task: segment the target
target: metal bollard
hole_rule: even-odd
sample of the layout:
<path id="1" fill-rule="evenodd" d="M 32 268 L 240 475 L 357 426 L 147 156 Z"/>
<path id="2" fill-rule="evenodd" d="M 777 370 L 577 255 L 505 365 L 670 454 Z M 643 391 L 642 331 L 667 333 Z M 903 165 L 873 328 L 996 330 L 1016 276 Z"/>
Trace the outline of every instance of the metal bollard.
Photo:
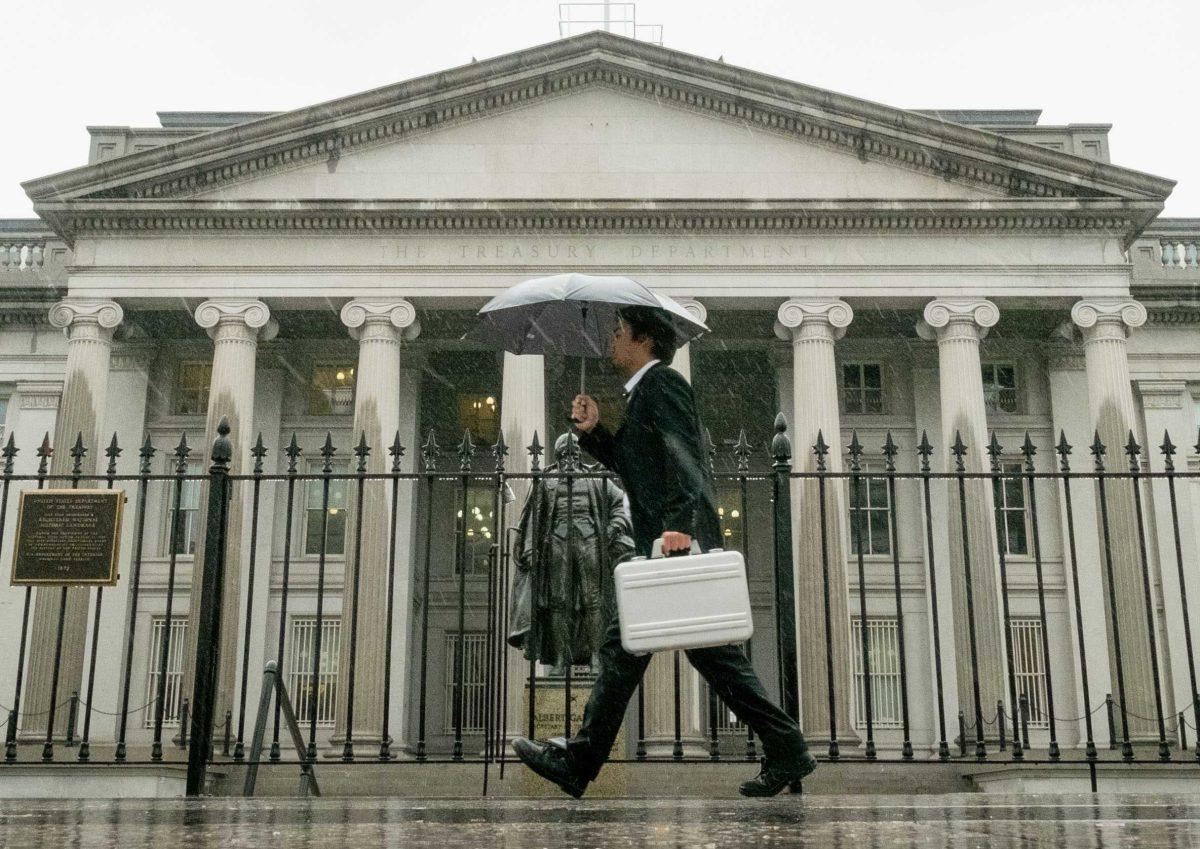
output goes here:
<path id="1" fill-rule="evenodd" d="M 1114 705 L 1111 693 L 1105 695 L 1105 701 L 1106 711 L 1109 733 L 1109 749 L 1114 751 L 1117 747 L 1117 741 L 1114 720 L 1114 716 L 1113 709 Z"/>
<path id="2" fill-rule="evenodd" d="M 73 691 L 69 701 L 65 745 L 70 746 L 76 745 L 75 736 L 79 703 L 79 696 L 77 691 Z"/>
<path id="3" fill-rule="evenodd" d="M 1030 748 L 1028 723 L 1030 710 L 1030 704 L 1026 693 L 1021 693 L 1019 700 L 1019 708 L 1021 712 L 1021 726 L 1024 746 L 1027 750 Z"/>
<path id="4" fill-rule="evenodd" d="M 999 750 L 1004 752 L 1007 748 L 1004 707 L 1002 700 L 997 700 L 996 706 L 997 714 L 997 724 L 999 735 Z"/>
<path id="5" fill-rule="evenodd" d="M 1186 728 L 1184 712 L 1180 711 L 1178 715 L 1178 734 L 1180 750 L 1186 752 L 1188 748 L 1188 743 L 1186 735 Z"/>
<path id="6" fill-rule="evenodd" d="M 959 734 L 959 740 L 960 756 L 965 757 L 967 752 L 966 734 L 965 717 L 963 711 L 959 710 L 958 714 Z"/>
<path id="7" fill-rule="evenodd" d="M 222 744 L 222 756 L 228 757 L 230 753 L 231 735 L 232 712 L 227 710 L 225 717 L 224 730 Z"/>

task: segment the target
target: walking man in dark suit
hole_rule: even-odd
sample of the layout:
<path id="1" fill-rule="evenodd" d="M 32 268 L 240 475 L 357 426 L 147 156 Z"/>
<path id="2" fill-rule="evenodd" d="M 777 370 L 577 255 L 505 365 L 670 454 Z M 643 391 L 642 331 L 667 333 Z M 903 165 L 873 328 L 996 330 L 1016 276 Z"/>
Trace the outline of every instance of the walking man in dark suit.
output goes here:
<path id="1" fill-rule="evenodd" d="M 622 307 L 612 343 L 612 363 L 629 379 L 625 386 L 628 402 L 625 419 L 614 435 L 600 421 L 600 411 L 591 397 L 581 394 L 574 399 L 572 412 L 582 447 L 620 476 L 628 496 L 637 554 L 649 556 L 654 539 L 662 537 L 664 554 L 690 549 L 694 537 L 703 551 L 720 546 L 720 528 L 691 385 L 668 365 L 678 345 L 671 324 L 662 312 L 645 306 Z M 526 766 L 578 799 L 607 759 L 630 700 L 646 670 L 651 656 L 628 654 L 621 645 L 618 619 L 612 618 L 599 652 L 599 671 L 577 735 L 569 741 L 514 740 L 513 747 Z M 817 767 L 795 721 L 770 701 L 741 647 L 728 645 L 686 651 L 689 659 L 724 703 L 761 738 L 765 757 L 760 775 L 742 784 L 739 791 L 745 796 L 773 796 Z"/>

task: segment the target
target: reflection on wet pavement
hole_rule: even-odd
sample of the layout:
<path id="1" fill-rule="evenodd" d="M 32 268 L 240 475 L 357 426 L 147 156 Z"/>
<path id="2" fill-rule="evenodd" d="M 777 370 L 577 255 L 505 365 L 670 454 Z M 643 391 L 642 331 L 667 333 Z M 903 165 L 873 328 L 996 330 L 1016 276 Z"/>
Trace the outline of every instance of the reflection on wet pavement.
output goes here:
<path id="1" fill-rule="evenodd" d="M 49 800 L 0 801 L 0 845 L 6 849 L 80 847 L 140 848 L 287 846 L 291 849 L 334 846 L 435 847 L 449 849 L 501 846 L 507 849 L 554 849 L 572 847 L 697 847 L 701 849 L 760 846 L 804 846 L 864 849 L 903 847 L 1145 847 L 1188 847 L 1200 845 L 1200 796 L 987 796 L 975 794 L 932 797 L 781 797 L 771 800 L 611 800 L 589 801 L 463 799 L 428 801 L 373 799 L 240 799 L 91 801 Z"/>

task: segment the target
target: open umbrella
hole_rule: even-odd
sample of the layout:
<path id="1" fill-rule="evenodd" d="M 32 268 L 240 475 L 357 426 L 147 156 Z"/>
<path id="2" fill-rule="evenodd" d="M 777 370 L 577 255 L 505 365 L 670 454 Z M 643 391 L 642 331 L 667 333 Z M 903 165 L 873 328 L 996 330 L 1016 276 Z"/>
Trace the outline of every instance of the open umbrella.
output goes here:
<path id="1" fill-rule="evenodd" d="M 710 330 L 671 298 L 656 293 L 629 277 L 564 273 L 528 280 L 513 286 L 487 303 L 479 312 L 480 324 L 464 335 L 464 339 L 517 354 L 538 354 L 550 352 L 581 357 L 580 391 L 585 390 L 586 358 L 608 356 L 618 309 L 624 306 L 639 305 L 663 310 L 671 322 L 680 345 L 685 344 Z"/>

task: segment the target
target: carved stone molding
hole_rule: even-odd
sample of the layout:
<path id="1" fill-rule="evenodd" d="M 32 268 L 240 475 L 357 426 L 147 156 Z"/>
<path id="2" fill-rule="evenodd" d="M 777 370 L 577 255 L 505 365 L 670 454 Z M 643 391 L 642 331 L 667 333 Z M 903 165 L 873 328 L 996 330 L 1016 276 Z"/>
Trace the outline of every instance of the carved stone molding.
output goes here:
<path id="1" fill-rule="evenodd" d="M 739 204 L 722 198 L 670 210 L 670 200 L 654 200 L 643 203 L 597 202 L 589 209 L 556 209 L 553 202 L 538 204 L 500 202 L 444 204 L 444 209 L 397 204 L 395 208 L 381 210 L 379 204 L 313 202 L 310 209 L 268 209 L 251 202 L 236 208 L 199 201 L 189 209 L 143 211 L 121 210 L 57 213 L 52 216 L 68 231 L 77 233 L 273 231 L 396 232 L 572 233 L 764 233 L 869 231 L 940 233 L 993 231 L 1014 232 L 1125 232 L 1139 224 L 1134 216 L 1080 209 L 1062 210 L 1003 209 L 1003 199 L 987 210 L 950 206 L 941 211 L 885 209 L 845 209 L 800 203 L 776 209 L 738 208 Z"/>
<path id="2" fill-rule="evenodd" d="M 925 305 L 923 319 L 915 328 L 919 336 L 927 341 L 939 340 L 955 328 L 970 326 L 980 339 L 985 338 L 988 332 L 999 320 L 1000 315 L 998 307 L 987 299 L 970 298 L 966 299 L 936 299 Z"/>
<path id="3" fill-rule="evenodd" d="M 843 300 L 831 298 L 792 298 L 782 304 L 778 310 L 775 331 L 777 337 L 786 340 L 792 340 L 798 337 L 798 331 L 806 325 L 821 325 L 829 328 L 830 335 L 836 340 L 844 336 L 846 328 L 852 323 L 854 315 L 852 308 Z"/>
<path id="4" fill-rule="evenodd" d="M 63 383 L 55 381 L 18 381 L 16 385 L 16 392 L 20 397 L 20 408 L 24 410 L 56 410 L 59 405 L 63 389 Z"/>
<path id="5" fill-rule="evenodd" d="M 1184 394 L 1187 388 L 1186 381 L 1160 380 L 1137 380 L 1136 385 L 1144 409 L 1182 409 Z"/>
<path id="6" fill-rule="evenodd" d="M 54 327 L 61 328 L 69 332 L 70 328 L 77 323 L 92 324 L 106 331 L 112 331 L 123 321 L 123 309 L 117 302 L 108 300 L 72 299 L 61 300 L 49 309 L 49 321 Z"/>
<path id="7" fill-rule="evenodd" d="M 269 341 L 278 333 L 278 324 L 271 318 L 269 306 L 257 299 L 223 299 L 205 301 L 196 308 L 194 317 L 198 325 L 205 330 L 211 338 L 215 338 L 216 329 L 222 324 L 237 323 L 257 333 L 258 341 Z"/>
<path id="8" fill-rule="evenodd" d="M 421 329 L 416 310 L 412 303 L 404 299 L 386 301 L 352 300 L 343 306 L 340 312 L 341 321 L 349 330 L 351 336 L 357 339 L 365 325 L 372 323 L 387 323 L 401 331 L 401 338 L 410 341 L 418 337 Z"/>
<path id="9" fill-rule="evenodd" d="M 1077 301 L 1071 309 L 1071 318 L 1075 325 L 1086 331 L 1101 325 L 1119 325 L 1124 329 L 1140 327 L 1146 323 L 1148 316 L 1146 308 L 1138 301 L 1128 298 L 1093 298 Z"/>

